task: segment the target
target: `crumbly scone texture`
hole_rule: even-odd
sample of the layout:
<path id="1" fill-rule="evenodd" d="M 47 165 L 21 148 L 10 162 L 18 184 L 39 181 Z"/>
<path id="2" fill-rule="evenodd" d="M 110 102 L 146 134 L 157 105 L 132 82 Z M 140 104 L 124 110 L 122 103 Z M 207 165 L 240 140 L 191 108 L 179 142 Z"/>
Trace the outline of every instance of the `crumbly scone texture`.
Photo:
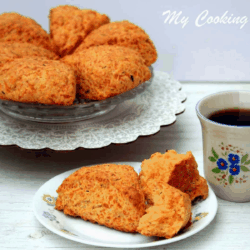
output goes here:
<path id="1" fill-rule="evenodd" d="M 146 198 L 146 201 L 150 201 L 150 205 L 146 210 L 146 214 L 141 217 L 137 231 L 142 234 L 148 236 L 156 236 L 160 237 L 171 238 L 175 235 L 188 224 L 192 215 L 191 212 L 191 201 L 188 194 L 186 194 L 175 188 L 163 182 L 159 182 L 156 180 L 152 179 L 148 180 L 146 186 L 144 185 L 143 191 Z"/>
<path id="2" fill-rule="evenodd" d="M 136 25 L 128 21 L 122 21 L 120 22 L 112 22 L 104 25 L 92 31 L 83 41 L 80 45 L 75 51 L 76 53 L 93 46 L 104 45 L 115 45 L 127 47 L 131 48 L 139 52 L 145 60 L 145 65 L 149 66 L 154 63 L 157 59 L 157 52 L 155 47 L 153 43 L 145 31 Z"/>
<path id="3" fill-rule="evenodd" d="M 208 197 L 209 190 L 208 187 L 206 179 L 205 179 L 201 176 L 200 176 L 198 181 L 195 183 L 195 187 L 191 190 L 186 193 L 189 194 L 190 198 L 192 201 L 196 199 L 196 198 L 200 198 L 204 200 Z"/>
<path id="4" fill-rule="evenodd" d="M 144 64 L 144 60 L 139 53 L 132 49 L 125 47 L 104 45 L 100 46 L 91 47 L 78 53 L 67 56 L 62 59 L 63 62 L 75 68 L 78 79 L 79 86 L 78 93 L 79 97 L 83 99 L 98 100 L 103 100 L 108 98 L 125 92 L 134 88 L 140 84 L 150 79 L 151 73 L 148 67 Z"/>
<path id="5" fill-rule="evenodd" d="M 157 152 L 151 155 L 150 159 L 147 159 L 142 162 L 140 176 L 140 180 L 142 188 L 146 185 L 147 181 L 151 179 L 155 179 L 155 180 L 164 182 L 186 193 L 194 188 L 195 188 L 196 183 L 199 179 L 199 174 L 196 161 L 193 155 L 190 151 L 185 154 L 179 154 L 174 150 L 170 150 L 163 154 Z"/>
<path id="6" fill-rule="evenodd" d="M 55 105 L 72 105 L 75 98 L 76 92 L 76 80 L 74 72 L 70 67 L 59 61 L 46 59 L 37 57 L 20 58 L 4 64 L 0 69 L 0 98 L 3 99 L 27 103 L 37 103 Z"/>
<path id="7" fill-rule="evenodd" d="M 58 189 L 57 191 L 58 195 L 55 208 L 58 210 L 63 210 L 64 213 L 73 216 L 78 216 L 85 220 L 86 220 L 118 230 L 128 232 L 136 232 L 139 223 L 139 219 L 145 214 L 145 201 L 144 196 L 139 187 L 139 181 L 138 176 L 132 167 L 127 165 L 105 164 L 91 167 L 84 167 L 78 170 L 65 179 Z"/>
<path id="8" fill-rule="evenodd" d="M 14 12 L 9 13 L 4 13 L 0 15 L 0 42 L 15 42 L 24 43 L 22 42 L 30 43 L 43 48 L 54 51 L 54 47 L 51 43 L 49 35 L 37 22 L 30 18 L 26 17 Z"/>
<path id="9" fill-rule="evenodd" d="M 91 31 L 101 26 L 101 25 L 111 22 L 108 16 L 104 14 L 101 14 L 93 10 L 87 9 L 80 9 L 74 6 L 68 5 L 62 5 L 51 9 L 49 17 L 50 21 L 50 35 L 53 42 L 56 48 L 57 53 L 62 57 L 68 54 L 71 54 L 83 40 Z"/>
<path id="10" fill-rule="evenodd" d="M 56 60 L 60 58 L 52 51 L 27 43 L 7 42 L 0 42 L 0 67 L 4 65 L 5 63 L 13 60 L 18 58 L 31 57 L 43 57 L 49 59 Z"/>

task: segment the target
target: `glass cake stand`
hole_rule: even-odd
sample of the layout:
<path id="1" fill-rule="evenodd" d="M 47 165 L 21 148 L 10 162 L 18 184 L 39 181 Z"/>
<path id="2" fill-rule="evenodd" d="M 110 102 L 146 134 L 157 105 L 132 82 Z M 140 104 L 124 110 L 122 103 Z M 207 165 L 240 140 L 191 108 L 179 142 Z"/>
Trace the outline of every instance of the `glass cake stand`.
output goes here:
<path id="1" fill-rule="evenodd" d="M 153 69 L 151 66 L 150 68 L 152 75 L 149 80 L 141 84 L 133 89 L 119 95 L 100 101 L 76 100 L 74 104 L 70 106 L 62 106 L 39 104 L 21 103 L 12 101 L 4 100 L 0 100 L 0 110 L 6 114 L 12 117 L 24 120 L 47 123 L 60 123 L 80 121 L 103 115 L 109 112 L 115 108 L 119 104 L 123 102 L 134 98 L 146 90 L 148 86 L 152 83 L 154 76 Z"/>

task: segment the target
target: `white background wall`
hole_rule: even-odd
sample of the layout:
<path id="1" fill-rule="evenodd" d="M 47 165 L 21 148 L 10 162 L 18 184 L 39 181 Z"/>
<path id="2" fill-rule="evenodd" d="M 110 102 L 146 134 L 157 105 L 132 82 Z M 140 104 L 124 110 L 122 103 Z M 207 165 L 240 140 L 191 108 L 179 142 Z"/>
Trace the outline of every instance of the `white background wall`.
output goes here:
<path id="1" fill-rule="evenodd" d="M 198 80 L 210 81 L 214 80 L 245 81 L 250 81 L 250 0 L 174 0 L 170 1 L 166 0 L 43 0 L 0 0 L 0 12 L 7 12 L 14 11 L 33 18 L 39 23 L 48 31 L 49 24 L 48 17 L 49 9 L 60 4 L 70 4 L 75 5 L 81 8 L 90 8 L 109 15 L 112 21 L 122 20 L 126 19 L 142 27 L 150 36 L 154 42 L 159 54 L 158 61 L 154 64 L 155 69 L 172 72 L 175 78 L 179 80 Z M 205 10 L 209 10 L 209 15 L 221 17 L 228 10 L 228 16 L 241 17 L 246 16 L 249 20 L 241 30 L 240 25 L 232 24 L 208 24 L 201 27 L 195 27 L 195 21 L 198 15 Z M 189 17 L 189 23 L 183 28 L 179 25 L 164 23 L 166 16 L 162 15 L 166 10 L 177 11 L 183 11 L 182 16 Z"/>

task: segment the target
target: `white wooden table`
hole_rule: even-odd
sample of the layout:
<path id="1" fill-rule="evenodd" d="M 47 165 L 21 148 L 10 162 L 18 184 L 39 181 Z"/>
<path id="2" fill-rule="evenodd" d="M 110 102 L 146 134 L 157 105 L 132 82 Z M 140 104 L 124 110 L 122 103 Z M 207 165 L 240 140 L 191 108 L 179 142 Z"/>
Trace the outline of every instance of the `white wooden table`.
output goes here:
<path id="1" fill-rule="evenodd" d="M 49 150 L 31 150 L 21 149 L 15 146 L 0 146 L 0 250 L 11 249 L 48 249 L 52 250 L 57 249 L 62 249 L 67 250 L 103 248 L 86 245 L 68 240 L 60 237 L 51 232 L 41 225 L 36 219 L 32 210 L 32 203 L 33 197 L 38 188 L 45 182 L 51 178 L 65 171 L 86 165 L 100 163 L 116 161 L 141 161 L 155 152 L 165 152 L 166 149 L 174 149 L 181 154 L 191 150 L 196 158 L 199 165 L 199 171 L 203 174 L 202 163 L 202 137 L 200 124 L 195 112 L 195 106 L 199 99 L 211 93 L 228 90 L 239 89 L 250 90 L 250 83 L 183 83 L 183 91 L 187 92 L 186 108 L 185 112 L 177 116 L 177 120 L 174 124 L 161 128 L 160 132 L 154 135 L 146 137 L 140 137 L 134 142 L 122 145 L 113 145 L 100 149 L 93 149 L 89 150 L 81 149 L 66 152 Z M 210 225 L 200 232 L 191 237 L 184 240 L 163 246 L 153 247 L 150 249 L 167 249 L 194 250 L 199 249 L 208 250 L 212 249 L 217 250 L 250 249 L 250 203 L 233 203 L 218 199 L 219 205 L 218 212 L 215 218 Z"/>

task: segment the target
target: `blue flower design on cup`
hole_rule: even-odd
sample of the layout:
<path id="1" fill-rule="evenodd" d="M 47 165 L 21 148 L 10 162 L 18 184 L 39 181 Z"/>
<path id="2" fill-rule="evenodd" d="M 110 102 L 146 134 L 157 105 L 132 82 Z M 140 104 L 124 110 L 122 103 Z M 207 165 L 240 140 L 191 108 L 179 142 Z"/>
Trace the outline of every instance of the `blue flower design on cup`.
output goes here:
<path id="1" fill-rule="evenodd" d="M 232 165 L 237 164 L 241 163 L 240 162 L 240 157 L 236 154 L 232 154 L 231 152 L 228 156 L 228 160 Z"/>
<path id="2" fill-rule="evenodd" d="M 240 172 L 240 166 L 236 164 L 231 164 L 233 165 L 230 165 L 229 169 L 229 173 L 234 176 L 234 175 L 238 175 Z"/>
<path id="3" fill-rule="evenodd" d="M 218 148 L 224 150 L 219 153 L 215 152 L 218 150 L 215 150 L 212 146 L 211 151 L 212 155 L 211 155 L 207 158 L 213 163 L 217 166 L 212 168 L 212 172 L 215 174 L 214 177 L 217 181 L 225 187 L 229 184 L 231 185 L 234 183 L 238 184 L 245 183 L 247 178 L 247 176 L 240 174 L 243 172 L 250 172 L 249 166 L 250 164 L 249 154 L 247 153 L 243 154 L 242 149 L 236 146 L 232 146 L 232 144 L 226 145 L 222 142 L 221 143 Z M 228 153 L 229 149 L 234 152 L 229 152 Z M 238 154 L 238 151 L 240 151 L 240 154 Z M 221 153 L 222 157 L 220 155 Z"/>
<path id="4" fill-rule="evenodd" d="M 228 168 L 228 164 L 226 160 L 222 158 L 219 158 L 217 161 L 217 165 L 220 170 L 226 170 Z"/>

